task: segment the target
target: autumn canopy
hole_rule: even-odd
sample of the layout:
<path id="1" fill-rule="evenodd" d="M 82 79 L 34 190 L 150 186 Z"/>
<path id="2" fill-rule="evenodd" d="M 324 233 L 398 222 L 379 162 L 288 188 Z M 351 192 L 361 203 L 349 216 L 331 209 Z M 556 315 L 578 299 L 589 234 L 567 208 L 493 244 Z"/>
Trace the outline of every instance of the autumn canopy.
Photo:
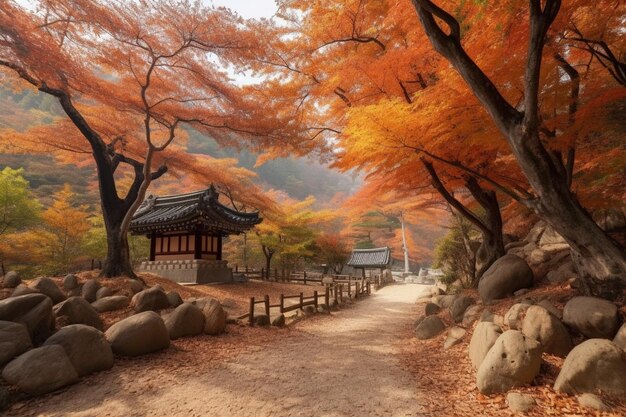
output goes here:
<path id="1" fill-rule="evenodd" d="M 620 52 L 626 47 L 623 24 L 626 5 L 615 1 L 539 1 L 357 0 L 280 0 L 273 19 L 245 20 L 232 11 L 191 1 L 38 0 L 31 8 L 12 0 L 0 2 L 0 82 L 11 91 L 33 90 L 54 100 L 57 111 L 48 123 L 0 124 L 1 153 L 51 155 L 60 163 L 93 168 L 107 247 L 104 276 L 134 275 L 127 229 L 136 209 L 153 189 L 178 192 L 179 185 L 220 184 L 222 194 L 237 210 L 260 209 L 265 220 L 249 237 L 260 247 L 257 256 L 269 271 L 276 256 L 286 266 L 308 259 L 338 268 L 350 247 L 365 243 L 390 245 L 398 257 L 406 247 L 417 263 L 432 255 L 434 237 L 445 227 L 456 228 L 470 259 L 464 270 L 468 285 L 476 285 L 483 273 L 506 252 L 507 235 L 523 238 L 535 221 L 543 220 L 567 241 L 585 292 L 614 299 L 626 289 L 626 257 L 623 246 L 597 224 L 591 214 L 604 210 L 622 210 L 626 196 L 626 123 L 626 65 Z M 287 156 L 308 157 L 359 178 L 360 187 L 348 196 L 337 192 L 334 199 L 296 198 L 257 179 L 255 172 L 274 159 Z M 195 153 L 194 143 L 213 140 L 219 148 L 250 151 L 257 159 L 245 169 L 236 158 Z M 60 224 L 53 211 L 69 199 L 70 189 L 64 188 L 41 217 L 50 224 Z M 253 255 L 233 247 L 230 254 L 248 260 Z M 400 221 L 406 222 L 409 233 L 402 244 Z M 12 233 L 29 226 L 22 220 Z"/>

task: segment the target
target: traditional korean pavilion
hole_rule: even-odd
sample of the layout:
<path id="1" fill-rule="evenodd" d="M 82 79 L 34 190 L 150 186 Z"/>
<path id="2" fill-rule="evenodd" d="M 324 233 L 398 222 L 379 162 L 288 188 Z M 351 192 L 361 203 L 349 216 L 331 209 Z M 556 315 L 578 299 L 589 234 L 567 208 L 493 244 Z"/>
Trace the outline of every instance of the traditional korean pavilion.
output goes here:
<path id="1" fill-rule="evenodd" d="M 365 270 L 380 270 L 381 273 L 388 268 L 391 262 L 391 249 L 388 247 L 381 247 L 383 248 L 361 249 L 353 249 L 352 254 L 346 264 L 356 269 L 361 269 L 363 277 L 365 277 Z"/>
<path id="2" fill-rule="evenodd" d="M 219 195 L 212 184 L 208 189 L 186 194 L 159 197 L 150 195 L 142 204 L 135 214 L 130 225 L 130 232 L 136 235 L 145 234 L 150 240 L 150 260 L 142 263 L 139 270 L 154 273 L 179 283 L 232 282 L 232 270 L 222 258 L 222 238 L 232 234 L 239 234 L 250 229 L 262 221 L 258 212 L 243 212 L 232 209 L 220 203 L 218 199 Z"/>

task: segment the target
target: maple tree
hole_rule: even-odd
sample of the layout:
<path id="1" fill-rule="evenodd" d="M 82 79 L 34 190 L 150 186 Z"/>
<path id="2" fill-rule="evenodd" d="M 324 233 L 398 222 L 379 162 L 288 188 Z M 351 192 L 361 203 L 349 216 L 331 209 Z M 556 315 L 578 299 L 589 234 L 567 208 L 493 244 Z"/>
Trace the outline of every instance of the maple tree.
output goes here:
<path id="1" fill-rule="evenodd" d="M 347 243 L 347 239 L 339 233 L 323 233 L 316 237 L 316 247 L 317 257 L 321 264 L 325 264 L 327 269 L 330 270 L 336 274 L 341 274 L 344 266 L 347 261 L 350 254 L 350 249 Z"/>
<path id="2" fill-rule="evenodd" d="M 128 246 L 127 231 L 134 212 L 141 203 L 151 182 L 159 178 L 174 166 L 191 170 L 216 182 L 225 182 L 236 192 L 244 188 L 236 180 L 248 177 L 232 160 L 219 163 L 184 155 L 184 143 L 175 144 L 175 138 L 184 138 L 183 124 L 191 125 L 225 144 L 236 145 L 239 136 L 249 136 L 252 148 L 268 148 L 270 141 L 280 139 L 275 117 L 262 117 L 276 113 L 272 105 L 260 106 L 257 99 L 262 95 L 255 88 L 235 86 L 227 73 L 229 65 L 244 70 L 255 56 L 258 40 L 253 30 L 232 12 L 223 8 L 206 8 L 199 2 L 186 1 L 177 4 L 158 0 L 134 3 L 84 0 L 40 0 L 34 9 L 24 9 L 13 1 L 1 2 L 0 7 L 0 67 L 6 68 L 5 77 L 17 76 L 22 82 L 56 98 L 66 116 L 52 125 L 38 126 L 25 132 L 9 132 L 14 140 L 59 148 L 74 153 L 76 159 L 91 154 L 98 172 L 98 184 L 107 236 L 108 252 L 102 273 L 106 276 L 133 275 Z M 119 189 L 116 180 L 124 169 L 132 180 L 124 195 Z M 242 199 L 251 193 L 240 192 Z M 268 112 L 259 115 L 260 108 Z"/>
<path id="3" fill-rule="evenodd" d="M 284 2 L 285 14 L 300 23 L 294 26 L 294 45 L 281 49 L 295 55 L 296 43 L 305 48 L 307 53 L 290 62 L 289 69 L 299 75 L 301 95 L 323 111 L 309 118 L 315 123 L 324 120 L 338 135 L 333 139 L 340 149 L 338 166 L 346 170 L 356 167 L 369 171 L 369 179 L 409 194 L 431 182 L 444 198 L 484 233 L 483 242 L 490 249 L 486 265 L 503 253 L 501 222 L 498 199 L 513 200 L 527 207 L 560 231 L 570 243 L 589 292 L 609 297 L 621 293 L 624 257 L 617 245 L 591 221 L 572 190 L 584 199 L 602 187 L 591 185 L 584 168 L 598 168 L 606 183 L 621 196 L 619 173 L 598 165 L 599 158 L 609 158 L 615 166 L 624 159 L 623 149 L 606 139 L 606 126 L 601 124 L 624 97 L 604 65 L 588 64 L 588 51 L 575 51 L 569 42 L 551 32 L 546 44 L 546 34 L 559 8 L 551 1 L 543 8 L 532 2 L 530 19 L 527 4 L 466 3 L 460 6 L 442 1 L 454 13 L 446 13 L 432 2 L 394 2 L 352 1 L 339 3 L 329 0 L 312 4 L 299 1 Z M 577 17 L 597 31 L 609 20 L 614 26 L 603 31 L 612 37 L 612 45 L 620 45 L 619 12 L 612 1 L 601 2 L 595 7 L 612 17 L 603 20 L 584 2 L 573 1 L 561 8 L 556 27 L 565 28 Z M 415 10 L 437 52 L 430 50 L 422 32 L 417 29 Z M 588 143 L 601 144 L 601 152 L 576 152 Z M 481 218 L 465 209 L 478 203 L 486 215 Z M 532 33 L 529 60 L 525 51 L 529 25 Z M 571 226 L 584 216 L 585 233 Z M 488 78 L 468 56 L 472 55 L 492 77 Z M 473 202 L 468 199 L 473 184 L 479 198 Z M 531 126 L 533 138 L 526 140 L 529 130 L 520 126 Z M 577 69 L 583 64 L 587 70 L 581 75 Z"/>

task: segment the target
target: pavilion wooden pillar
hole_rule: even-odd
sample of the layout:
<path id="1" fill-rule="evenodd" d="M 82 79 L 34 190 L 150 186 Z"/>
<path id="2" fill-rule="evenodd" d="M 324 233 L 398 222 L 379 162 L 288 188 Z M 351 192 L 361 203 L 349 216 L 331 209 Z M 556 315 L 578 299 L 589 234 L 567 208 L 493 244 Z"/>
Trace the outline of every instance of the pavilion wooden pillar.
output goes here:
<path id="1" fill-rule="evenodd" d="M 222 234 L 218 235 L 218 240 L 217 255 L 216 259 L 218 260 L 222 260 Z"/>
<path id="2" fill-rule="evenodd" d="M 150 232 L 150 246 L 149 261 L 155 261 L 156 241 L 156 235 L 153 231 L 151 234 Z"/>
<path id="3" fill-rule="evenodd" d="M 197 230 L 195 231 L 194 246 L 194 259 L 198 260 L 202 258 L 202 235 L 201 231 Z"/>

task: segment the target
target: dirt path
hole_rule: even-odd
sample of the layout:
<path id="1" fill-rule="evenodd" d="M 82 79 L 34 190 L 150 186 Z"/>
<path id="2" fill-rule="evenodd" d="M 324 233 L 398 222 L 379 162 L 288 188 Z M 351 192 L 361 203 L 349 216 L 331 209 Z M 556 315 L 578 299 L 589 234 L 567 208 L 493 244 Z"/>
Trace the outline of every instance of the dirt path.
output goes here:
<path id="1" fill-rule="evenodd" d="M 387 287 L 350 308 L 334 313 L 332 318 L 320 318 L 297 324 L 298 330 L 279 343 L 271 343 L 263 349 L 237 356 L 208 369 L 198 369 L 194 372 L 173 372 L 165 376 L 151 368 L 130 376 L 124 374 L 124 366 L 94 376 L 85 383 L 76 385 L 58 394 L 25 406 L 18 412 L 28 415 L 59 416 L 263 416 L 420 416 L 420 407 L 412 375 L 402 368 L 394 345 L 401 330 L 412 318 L 409 313 L 421 285 L 396 285 Z"/>

